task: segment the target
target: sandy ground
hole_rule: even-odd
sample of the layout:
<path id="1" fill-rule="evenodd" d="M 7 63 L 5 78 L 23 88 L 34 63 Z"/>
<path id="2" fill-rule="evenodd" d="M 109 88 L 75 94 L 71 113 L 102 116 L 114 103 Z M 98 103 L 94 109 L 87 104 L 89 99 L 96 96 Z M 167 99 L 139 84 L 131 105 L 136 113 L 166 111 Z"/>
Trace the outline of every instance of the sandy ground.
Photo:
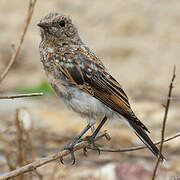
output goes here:
<path id="1" fill-rule="evenodd" d="M 34 86 L 38 85 L 45 77 L 39 58 L 39 52 L 38 48 L 40 40 L 39 31 L 37 24 L 41 18 L 50 12 L 56 12 L 71 15 L 74 22 L 79 29 L 79 33 L 83 40 L 103 61 L 109 71 L 123 86 L 129 97 L 133 108 L 138 116 L 147 125 L 151 132 L 151 137 L 155 140 L 160 138 L 161 123 L 163 118 L 164 110 L 162 106 L 166 99 L 169 84 L 172 74 L 173 66 L 176 65 L 176 72 L 177 76 L 173 93 L 173 99 L 168 118 L 166 135 L 172 135 L 179 131 L 180 127 L 178 121 L 180 117 L 179 113 L 180 101 L 180 35 L 180 0 L 174 0 L 171 1 L 165 0 L 140 1 L 136 0 L 114 0 L 113 3 L 108 0 L 90 1 L 78 0 L 74 1 L 56 0 L 52 1 L 42 0 L 38 0 L 21 52 L 11 71 L 6 78 L 0 85 L 0 92 L 3 93 L 13 92 L 13 89 L 21 85 Z M 74 166 L 68 165 L 63 166 L 59 165 L 55 162 L 40 168 L 40 172 L 44 175 L 44 179 L 118 179 L 150 179 L 155 161 L 152 155 L 149 151 L 141 151 L 130 153 L 102 153 L 100 157 L 94 152 L 90 151 L 87 158 L 83 157 L 82 152 L 78 153 L 77 158 L 78 163 Z M 28 117 L 33 123 L 33 127 L 48 130 L 50 134 L 65 132 L 78 134 L 86 123 L 86 121 L 65 108 L 63 104 L 56 98 L 52 97 L 45 97 L 38 99 L 0 100 L 0 130 L 2 131 L 12 126 L 15 109 L 22 107 L 27 107 L 30 113 Z M 22 31 L 26 14 L 28 2 L 23 0 L 14 0 L 10 2 L 6 0 L 0 0 L 0 72 L 2 72 L 9 60 L 13 51 L 11 45 L 16 46 Z M 176 139 L 166 144 L 164 151 L 169 163 L 168 167 L 161 167 L 158 174 L 158 179 L 176 179 L 180 177 L 180 139 Z M 118 122 L 109 122 L 105 127 L 113 139 L 109 142 L 104 142 L 100 145 L 106 145 L 117 147 L 125 147 L 133 145 L 140 145 L 141 143 L 136 137 L 126 126 Z M 36 157 L 41 157 L 45 154 L 53 152 L 67 142 L 50 144 L 52 142 L 47 143 L 42 155 L 43 143 L 38 146 L 36 142 L 37 137 L 34 137 L 33 142 L 38 155 Z M 0 172 L 2 173 L 8 170 L 5 166 L 6 162 L 4 158 L 3 143 L 0 146 Z M 54 168 L 58 174 L 52 178 L 50 175 Z M 73 135 L 68 141 L 71 142 Z"/>

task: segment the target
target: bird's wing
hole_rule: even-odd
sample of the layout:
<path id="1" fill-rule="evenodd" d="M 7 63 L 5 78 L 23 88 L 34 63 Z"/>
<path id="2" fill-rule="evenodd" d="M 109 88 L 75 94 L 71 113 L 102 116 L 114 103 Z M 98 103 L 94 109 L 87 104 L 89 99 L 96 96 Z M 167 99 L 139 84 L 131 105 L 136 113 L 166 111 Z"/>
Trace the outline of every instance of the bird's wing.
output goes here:
<path id="1" fill-rule="evenodd" d="M 135 133 L 140 139 L 152 152 L 157 158 L 159 152 L 158 148 L 154 144 L 145 131 L 149 132 L 143 123 L 136 117 L 131 108 L 127 96 L 118 82 L 106 71 L 104 66 L 101 62 L 95 55 L 90 53 L 86 54 L 82 51 L 81 55 L 79 50 L 76 55 L 71 53 L 66 54 L 71 60 L 73 57 L 73 63 L 64 63 L 63 65 L 56 63 L 56 65 L 62 72 L 66 77 L 72 83 L 83 91 L 91 95 L 99 100 L 107 106 L 124 116 L 128 123 Z M 164 158 L 161 154 L 161 160 L 164 161 Z"/>
<path id="2" fill-rule="evenodd" d="M 136 117 L 131 108 L 127 96 L 118 82 L 106 71 L 104 66 L 100 60 L 93 54 L 89 52 L 88 53 L 84 53 L 83 49 L 82 51 L 78 50 L 77 52 L 72 55 L 72 53 L 66 51 L 64 55 L 66 56 L 66 59 L 71 59 L 73 60 L 72 64 L 68 62 L 67 63 L 65 62 L 63 66 L 59 64 L 56 64 L 57 66 L 72 83 L 76 86 L 82 90 L 96 98 L 109 107 L 115 111 L 119 113 L 127 119 L 133 122 L 141 127 L 145 130 L 149 132 L 148 130 L 142 122 Z"/>

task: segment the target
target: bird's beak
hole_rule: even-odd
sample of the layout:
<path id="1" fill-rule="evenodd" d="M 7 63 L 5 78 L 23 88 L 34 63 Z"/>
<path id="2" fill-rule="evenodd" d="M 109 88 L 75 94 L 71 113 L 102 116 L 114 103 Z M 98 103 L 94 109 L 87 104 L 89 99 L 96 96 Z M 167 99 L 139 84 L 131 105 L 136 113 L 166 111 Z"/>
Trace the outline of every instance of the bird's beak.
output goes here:
<path id="1" fill-rule="evenodd" d="M 49 24 L 47 23 L 41 22 L 36 25 L 44 29 L 49 27 Z"/>

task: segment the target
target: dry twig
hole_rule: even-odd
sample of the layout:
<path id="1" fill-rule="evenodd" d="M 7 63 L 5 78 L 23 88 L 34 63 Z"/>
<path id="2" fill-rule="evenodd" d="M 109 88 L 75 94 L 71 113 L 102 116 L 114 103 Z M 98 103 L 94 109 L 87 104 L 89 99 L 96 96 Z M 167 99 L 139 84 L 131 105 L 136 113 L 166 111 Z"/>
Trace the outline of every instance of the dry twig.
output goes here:
<path id="1" fill-rule="evenodd" d="M 6 68 L 0 76 L 0 82 L 4 79 L 10 70 L 18 55 L 21 49 L 22 44 L 24 40 L 25 35 L 27 31 L 31 18 L 34 10 L 35 5 L 37 0 L 30 0 L 29 3 L 28 12 L 25 23 L 24 29 L 21 36 L 19 44 L 17 48 L 13 54 Z"/>
<path id="2" fill-rule="evenodd" d="M 42 93 L 30 93 L 28 94 L 22 94 L 12 95 L 8 95 L 0 96 L 0 99 L 10 99 L 19 98 L 30 97 L 37 96 L 41 96 L 44 94 Z"/>
<path id="3" fill-rule="evenodd" d="M 24 166 L 12 171 L 7 173 L 0 177 L 0 180 L 2 180 L 15 177 L 19 175 L 23 174 L 27 172 L 30 172 L 43 165 L 56 160 L 62 157 L 66 156 L 70 154 L 69 150 L 65 150 L 63 149 L 58 152 L 48 156 L 40 159 Z M 74 148 L 74 152 L 75 151 L 86 148 L 86 147 L 90 148 L 90 142 L 84 141 L 83 142 L 77 143 Z M 134 150 L 140 150 L 138 149 L 148 148 L 145 146 L 141 146 L 143 147 L 135 147 L 124 149 L 120 149 L 117 151 L 115 152 L 126 152 Z M 169 141 L 180 136 L 180 133 L 178 133 L 164 140 L 164 142 Z M 103 135 L 102 135 L 97 138 L 102 138 Z M 155 144 L 157 144 L 161 142 L 161 141 L 157 143 Z M 110 152 L 112 152 L 111 150 Z"/>
<path id="4" fill-rule="evenodd" d="M 153 172 L 152 180 L 155 180 L 155 178 L 158 166 L 160 162 L 161 158 L 162 151 L 163 147 L 164 137 L 166 124 L 168 112 L 171 100 L 171 97 L 173 86 L 174 81 L 176 76 L 175 71 L 176 69 L 174 65 L 173 74 L 169 87 L 169 90 L 166 104 L 165 109 L 165 113 L 164 115 L 162 128 L 161 133 L 161 140 L 159 152 L 158 158 Z"/>
<path id="5" fill-rule="evenodd" d="M 127 152 L 139 150 L 148 148 L 145 146 L 135 146 L 137 147 L 122 148 L 115 148 L 117 149 L 113 148 L 100 148 L 99 146 L 100 151 L 107 152 Z M 178 133 L 163 140 L 165 141 L 162 142 L 167 142 L 176 138 L 180 136 L 180 132 L 178 132 Z M 158 141 L 153 144 L 157 145 L 161 143 L 161 140 Z M 91 146 L 87 148 L 91 149 L 95 150 L 93 146 Z"/>
<path id="6" fill-rule="evenodd" d="M 15 114 L 14 123 L 16 129 L 16 133 L 13 137 L 15 138 L 10 140 L 12 141 L 10 144 L 8 140 L 7 143 L 7 148 L 4 149 L 7 163 L 8 166 L 11 171 L 15 170 L 18 167 L 24 166 L 24 165 L 36 160 L 36 156 L 35 152 L 29 132 L 25 127 L 24 129 L 24 124 L 22 120 L 19 119 L 20 115 L 21 108 L 20 108 L 18 109 L 17 109 Z M 42 175 L 37 171 L 36 170 L 28 174 L 27 175 L 26 177 L 24 173 L 23 173 L 18 176 L 17 180 L 21 180 L 25 178 L 28 179 L 32 179 L 33 175 L 34 172 L 36 176 L 36 177 L 41 180 L 43 179 Z M 10 147 L 9 144 L 13 145 L 13 150 L 12 148 L 8 148 Z"/>

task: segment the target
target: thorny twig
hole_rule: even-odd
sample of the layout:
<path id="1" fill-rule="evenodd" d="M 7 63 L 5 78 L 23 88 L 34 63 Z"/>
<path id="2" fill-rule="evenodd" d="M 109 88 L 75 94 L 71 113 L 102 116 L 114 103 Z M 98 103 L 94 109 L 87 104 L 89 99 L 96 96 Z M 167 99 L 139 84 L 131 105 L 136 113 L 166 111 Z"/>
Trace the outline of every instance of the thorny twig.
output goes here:
<path id="1" fill-rule="evenodd" d="M 29 3 L 28 12 L 25 23 L 24 29 L 21 36 L 19 44 L 17 48 L 13 54 L 6 68 L 0 76 L 0 82 L 2 82 L 2 81 L 6 76 L 10 70 L 18 55 L 21 49 L 22 44 L 24 40 L 25 35 L 27 31 L 31 18 L 34 10 L 35 5 L 37 0 L 30 0 Z"/>
<path id="2" fill-rule="evenodd" d="M 161 140 L 159 152 L 158 158 L 153 172 L 152 180 L 155 180 L 157 169 L 161 159 L 161 156 L 163 147 L 164 137 L 166 124 L 168 112 L 171 100 L 171 97 L 173 86 L 174 81 L 176 77 L 175 70 L 176 72 L 176 68 L 174 65 L 173 74 L 169 87 L 169 90 L 166 104 L 165 109 L 165 113 L 164 115 L 162 128 L 161 133 Z"/>

